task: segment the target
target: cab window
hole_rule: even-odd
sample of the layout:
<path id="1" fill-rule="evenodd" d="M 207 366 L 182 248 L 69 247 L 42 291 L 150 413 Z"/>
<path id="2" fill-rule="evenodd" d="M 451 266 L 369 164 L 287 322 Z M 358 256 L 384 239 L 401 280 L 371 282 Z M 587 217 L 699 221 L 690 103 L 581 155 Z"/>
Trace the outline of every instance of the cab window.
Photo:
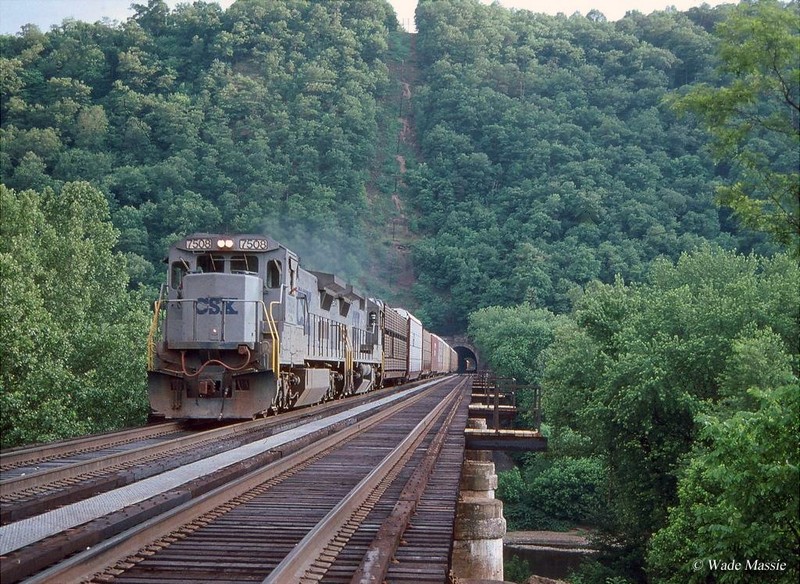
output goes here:
<path id="1" fill-rule="evenodd" d="M 176 261 L 171 264 L 170 284 L 173 289 L 179 289 L 182 283 L 183 278 L 188 271 L 188 264 L 184 259 L 179 261 Z"/>
<path id="2" fill-rule="evenodd" d="M 206 273 L 213 272 L 225 272 L 225 260 L 224 256 L 215 254 L 204 254 L 197 257 L 197 265 L 198 271 Z"/>
<path id="3" fill-rule="evenodd" d="M 247 254 L 244 255 L 232 256 L 230 262 L 230 269 L 231 273 L 241 273 L 258 274 L 259 266 L 258 256 Z"/>
<path id="4" fill-rule="evenodd" d="M 277 260 L 270 260 L 267 265 L 266 284 L 268 288 L 279 288 L 281 284 L 281 262 Z"/>

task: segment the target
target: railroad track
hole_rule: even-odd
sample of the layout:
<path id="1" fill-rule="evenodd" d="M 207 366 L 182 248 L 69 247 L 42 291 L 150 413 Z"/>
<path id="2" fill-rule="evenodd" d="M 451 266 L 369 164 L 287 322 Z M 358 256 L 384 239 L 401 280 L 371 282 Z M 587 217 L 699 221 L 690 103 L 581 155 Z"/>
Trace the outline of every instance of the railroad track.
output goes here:
<path id="1" fill-rule="evenodd" d="M 383 390 L 360 398 L 329 403 L 272 418 L 261 419 L 218 427 L 199 426 L 192 430 L 177 422 L 72 440 L 2 453 L 7 466 L 0 473 L 0 525 L 22 520 L 100 493 L 106 492 L 273 434 L 325 415 L 376 399 L 391 390 Z"/>
<path id="2" fill-rule="evenodd" d="M 57 464 L 61 461 L 108 449 L 120 448 L 126 445 L 174 434 L 181 431 L 181 425 L 177 422 L 166 422 L 159 424 L 97 435 L 87 436 L 46 444 L 11 449 L 0 452 L 0 473 L 3 473 L 3 477 L 18 476 L 37 470 L 46 463 Z"/>
<path id="3" fill-rule="evenodd" d="M 421 385 L 404 401 L 398 393 L 281 433 L 91 499 L 56 512 L 0 528 L 3 583 L 30 577 L 30 582 L 75 582 L 88 579 L 94 582 L 234 581 L 349 581 L 359 569 L 366 579 L 389 569 L 397 572 L 391 581 L 430 581 L 445 582 L 463 444 L 463 428 L 467 413 L 466 392 L 455 379 Z M 106 499 L 137 488 L 156 496 L 133 495 L 123 507 L 108 505 Z M 36 524 L 56 523 L 69 516 L 73 524 L 33 535 L 25 532 Z M 85 506 L 95 507 L 91 518 L 84 522 Z M 416 511 L 412 528 L 407 524 Z"/>

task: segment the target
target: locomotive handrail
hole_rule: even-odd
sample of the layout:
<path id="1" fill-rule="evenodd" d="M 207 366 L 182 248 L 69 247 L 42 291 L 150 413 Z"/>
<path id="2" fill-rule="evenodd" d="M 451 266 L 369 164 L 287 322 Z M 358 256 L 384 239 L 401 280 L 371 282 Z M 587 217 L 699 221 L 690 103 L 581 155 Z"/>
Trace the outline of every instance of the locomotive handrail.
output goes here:
<path id="1" fill-rule="evenodd" d="M 272 368 L 277 380 L 279 373 L 280 341 L 279 334 L 274 316 L 272 312 L 274 305 L 282 303 L 283 299 L 284 287 L 282 286 L 279 300 L 273 301 L 269 304 L 269 308 L 268 311 L 265 304 L 263 303 L 265 315 L 273 342 L 272 343 Z"/>
<path id="2" fill-rule="evenodd" d="M 344 341 L 345 347 L 344 374 L 345 372 L 345 390 L 347 389 L 346 385 L 350 384 L 351 390 L 355 389 L 353 379 L 354 361 L 353 352 L 349 337 L 348 330 L 346 325 L 342 325 L 342 337 Z"/>
<path id="3" fill-rule="evenodd" d="M 154 312 L 149 331 L 147 345 L 147 356 L 148 370 L 153 370 L 154 366 L 156 348 L 155 337 L 158 329 L 159 319 L 164 293 L 164 287 L 162 286 L 160 290 L 158 299 L 154 303 Z"/>

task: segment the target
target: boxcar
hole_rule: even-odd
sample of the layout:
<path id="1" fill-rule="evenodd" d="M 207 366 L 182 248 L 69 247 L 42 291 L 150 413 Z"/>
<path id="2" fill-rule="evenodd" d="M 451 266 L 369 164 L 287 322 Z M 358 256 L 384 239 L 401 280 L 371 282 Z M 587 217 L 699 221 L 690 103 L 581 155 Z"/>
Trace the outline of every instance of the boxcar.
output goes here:
<path id="1" fill-rule="evenodd" d="M 418 379 L 422 372 L 423 350 L 423 328 L 420 320 L 408 311 L 401 308 L 395 308 L 396 312 L 402 316 L 407 321 L 408 329 L 409 347 L 407 361 L 407 378 L 409 381 Z"/>

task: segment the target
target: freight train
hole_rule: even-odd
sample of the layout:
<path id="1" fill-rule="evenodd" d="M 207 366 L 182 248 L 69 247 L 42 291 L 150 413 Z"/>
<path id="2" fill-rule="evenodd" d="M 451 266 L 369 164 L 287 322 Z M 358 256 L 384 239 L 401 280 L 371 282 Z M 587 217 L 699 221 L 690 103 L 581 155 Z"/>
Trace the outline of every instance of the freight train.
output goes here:
<path id="1" fill-rule="evenodd" d="M 178 241 L 169 249 L 167 280 L 156 303 L 148 343 L 148 390 L 152 416 L 176 419 L 246 419 L 363 393 L 389 385 L 457 371 L 457 354 L 445 341 L 425 329 L 412 313 L 369 296 L 332 273 L 305 270 L 295 252 L 264 235 L 224 235 L 199 233 Z"/>

